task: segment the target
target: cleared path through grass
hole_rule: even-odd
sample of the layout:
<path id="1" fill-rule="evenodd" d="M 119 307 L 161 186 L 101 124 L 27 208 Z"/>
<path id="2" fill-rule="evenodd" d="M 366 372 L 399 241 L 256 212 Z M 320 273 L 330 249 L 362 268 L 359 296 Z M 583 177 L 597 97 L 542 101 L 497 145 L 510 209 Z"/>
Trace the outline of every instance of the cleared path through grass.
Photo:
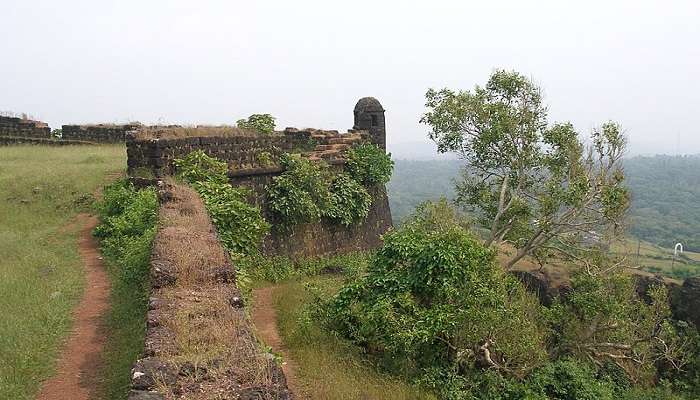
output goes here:
<path id="1" fill-rule="evenodd" d="M 3 205 L 0 209 L 0 316 L 0 397 L 11 399 L 33 399 L 41 383 L 54 373 L 60 348 L 71 327 L 71 313 L 82 295 L 85 282 L 78 247 L 80 224 L 72 223 L 79 212 L 86 211 L 95 190 L 106 182 L 107 176 L 124 171 L 126 153 L 123 145 L 66 147 L 20 146 L 0 147 L 0 199 Z"/>

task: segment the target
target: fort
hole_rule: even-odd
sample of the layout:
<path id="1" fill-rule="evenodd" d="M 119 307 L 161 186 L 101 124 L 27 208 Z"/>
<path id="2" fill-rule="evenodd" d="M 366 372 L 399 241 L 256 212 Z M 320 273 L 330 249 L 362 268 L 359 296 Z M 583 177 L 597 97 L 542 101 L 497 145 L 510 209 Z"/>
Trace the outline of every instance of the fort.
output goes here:
<path id="1" fill-rule="evenodd" d="M 147 127 L 127 133 L 126 141 L 129 172 L 133 175 L 144 174 L 158 178 L 174 173 L 173 161 L 198 149 L 227 163 L 229 167 L 229 178 L 232 184 L 252 188 L 253 196 L 250 200 L 260 206 L 266 219 L 274 221 L 274 217 L 267 208 L 265 200 L 265 189 L 274 177 L 283 172 L 281 167 L 267 164 L 264 155 L 278 155 L 284 152 L 300 153 L 311 160 L 324 160 L 335 170 L 343 170 L 345 162 L 344 152 L 356 143 L 371 142 L 385 150 L 386 144 L 386 126 L 383 106 L 375 99 L 367 97 L 359 100 L 354 110 L 354 126 L 346 132 L 290 128 L 268 134 L 221 128 L 207 127 L 194 128 L 183 137 L 182 127 Z M 273 229 L 264 241 L 262 247 L 263 253 L 269 255 L 281 255 L 295 258 L 327 255 L 372 249 L 380 246 L 380 237 L 391 225 L 391 214 L 385 187 L 371 187 L 372 203 L 367 219 L 348 227 L 323 221 L 317 223 L 301 224 L 284 231 Z"/>

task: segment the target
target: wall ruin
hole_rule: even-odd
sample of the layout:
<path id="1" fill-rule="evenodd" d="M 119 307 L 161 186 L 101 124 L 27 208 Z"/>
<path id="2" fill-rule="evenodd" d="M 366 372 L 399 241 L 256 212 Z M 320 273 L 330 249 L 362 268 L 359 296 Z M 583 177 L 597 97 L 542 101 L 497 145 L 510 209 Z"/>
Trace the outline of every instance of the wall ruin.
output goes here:
<path id="1" fill-rule="evenodd" d="M 84 125 L 62 125 L 62 139 L 69 140 L 86 141 L 96 143 L 121 143 L 125 142 L 127 133 L 138 129 L 141 125 L 137 123 L 118 125 L 110 124 Z"/>
<path id="2" fill-rule="evenodd" d="M 44 122 L 12 117 L 0 116 L 0 137 L 13 137 L 30 138 L 51 139 L 51 131 L 49 126 Z"/>
<path id="3" fill-rule="evenodd" d="M 266 186 L 284 170 L 277 165 L 266 165 L 262 152 L 278 155 L 284 152 L 298 152 L 312 160 L 324 160 L 335 170 L 343 170 L 346 161 L 343 154 L 354 144 L 368 142 L 374 143 L 381 147 L 385 146 L 385 135 L 384 110 L 376 99 L 364 98 L 359 101 L 354 111 L 355 126 L 368 129 L 353 129 L 346 132 L 288 128 L 271 134 L 243 133 L 225 137 L 207 136 L 176 138 L 161 137 L 155 138 L 139 138 L 138 132 L 126 136 L 128 170 L 131 175 L 162 177 L 174 173 L 173 161 L 197 150 L 201 150 L 228 163 L 230 180 L 233 185 L 248 186 L 254 194 L 250 200 L 260 206 L 265 218 L 276 226 L 274 219 L 266 204 Z M 386 190 L 383 186 L 371 188 L 372 204 L 367 218 L 363 221 L 348 227 L 327 221 L 298 225 L 284 231 L 274 227 L 262 245 L 263 253 L 269 255 L 282 255 L 296 258 L 335 254 L 377 248 L 381 243 L 380 237 L 391 225 L 391 215 Z"/>

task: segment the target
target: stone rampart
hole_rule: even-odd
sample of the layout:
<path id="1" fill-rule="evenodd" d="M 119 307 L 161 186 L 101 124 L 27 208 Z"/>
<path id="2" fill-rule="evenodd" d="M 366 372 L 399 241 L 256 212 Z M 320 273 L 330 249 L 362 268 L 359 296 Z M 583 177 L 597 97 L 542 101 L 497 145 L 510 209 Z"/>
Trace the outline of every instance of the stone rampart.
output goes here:
<path id="1" fill-rule="evenodd" d="M 85 141 L 97 143 L 121 143 L 125 142 L 127 133 L 136 130 L 142 126 L 137 123 L 118 125 L 110 124 L 84 125 L 62 125 L 62 138 L 66 140 L 72 140 Z"/>
<path id="2" fill-rule="evenodd" d="M 229 168 L 229 178 L 232 184 L 249 187 L 253 194 L 250 200 L 259 205 L 265 218 L 273 224 L 272 232 L 265 238 L 262 249 L 266 255 L 282 255 L 294 258 L 309 257 L 373 249 L 381 244 L 381 236 L 391 225 L 391 217 L 386 190 L 383 186 L 369 189 L 373 200 L 367 219 L 348 227 L 328 221 L 297 225 L 288 229 L 279 229 L 266 203 L 266 186 L 284 170 L 269 160 L 285 152 L 300 153 L 311 160 L 323 160 L 336 170 L 343 170 L 345 163 L 345 151 L 355 144 L 371 142 L 383 148 L 385 142 L 384 110 L 376 99 L 366 98 L 360 100 L 354 110 L 355 128 L 346 132 L 290 128 L 270 134 L 258 134 L 241 132 L 225 136 L 168 137 L 167 129 L 158 129 L 154 139 L 137 131 L 127 136 L 128 171 L 131 175 L 163 177 L 174 173 L 173 160 L 184 157 L 193 151 L 200 150 L 227 163 Z"/>
<path id="3" fill-rule="evenodd" d="M 11 137 L 34 138 L 40 138 L 47 139 L 51 138 L 51 131 L 49 126 L 43 122 L 13 117 L 0 116 L 0 137 Z"/>

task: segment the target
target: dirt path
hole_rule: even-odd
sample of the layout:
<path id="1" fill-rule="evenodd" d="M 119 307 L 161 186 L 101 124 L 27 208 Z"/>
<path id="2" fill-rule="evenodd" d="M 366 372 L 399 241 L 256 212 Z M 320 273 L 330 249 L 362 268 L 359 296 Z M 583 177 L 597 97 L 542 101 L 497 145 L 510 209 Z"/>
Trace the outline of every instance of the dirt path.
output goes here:
<path id="1" fill-rule="evenodd" d="M 274 292 L 277 288 L 275 285 L 254 290 L 253 294 L 254 302 L 252 313 L 253 322 L 256 331 L 265 344 L 271 347 L 274 352 L 282 355 L 284 361 L 282 366 L 287 382 L 287 386 L 294 395 L 296 399 L 305 399 L 309 398 L 297 383 L 294 373 L 296 365 L 289 355 L 279 334 L 277 323 L 277 314 L 274 305 Z"/>
<path id="2" fill-rule="evenodd" d="M 36 400 L 85 400 L 97 398 L 94 392 L 98 385 L 99 378 L 96 374 L 101 363 L 101 353 L 107 337 L 101 329 L 101 317 L 108 311 L 110 287 L 109 280 L 99 250 L 98 244 L 91 232 L 98 223 L 98 217 L 80 213 L 76 220 L 78 225 L 82 226 L 78 243 L 80 256 L 85 270 L 86 284 L 82 299 L 73 312 L 73 326 L 72 331 L 65 344 L 58 362 L 56 375 L 43 383 Z"/>

